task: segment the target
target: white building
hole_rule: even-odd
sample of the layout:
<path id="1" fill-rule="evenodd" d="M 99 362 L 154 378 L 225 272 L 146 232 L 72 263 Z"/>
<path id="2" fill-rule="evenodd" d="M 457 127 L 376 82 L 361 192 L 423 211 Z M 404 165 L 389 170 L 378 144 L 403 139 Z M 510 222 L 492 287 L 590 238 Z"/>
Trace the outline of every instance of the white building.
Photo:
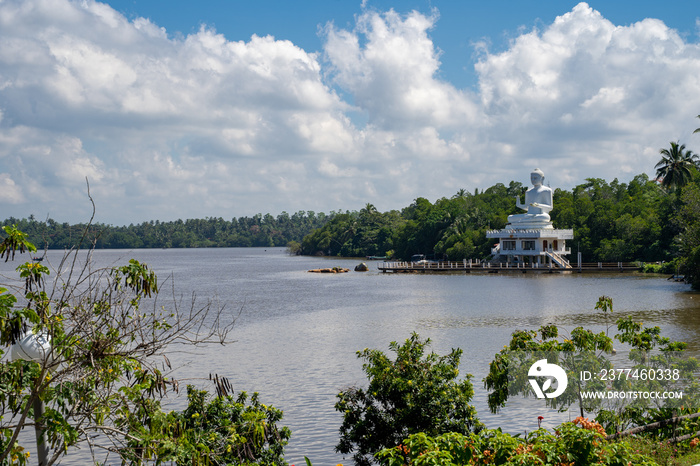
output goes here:
<path id="1" fill-rule="evenodd" d="M 501 230 L 487 231 L 487 238 L 496 238 L 501 241 L 491 249 L 495 260 L 503 260 L 510 264 L 535 264 L 544 267 L 552 266 L 556 268 L 572 268 L 565 256 L 571 254 L 571 249 L 566 247 L 566 240 L 574 239 L 573 229 L 555 229 L 549 224 L 549 228 L 515 229 L 509 225 Z"/>

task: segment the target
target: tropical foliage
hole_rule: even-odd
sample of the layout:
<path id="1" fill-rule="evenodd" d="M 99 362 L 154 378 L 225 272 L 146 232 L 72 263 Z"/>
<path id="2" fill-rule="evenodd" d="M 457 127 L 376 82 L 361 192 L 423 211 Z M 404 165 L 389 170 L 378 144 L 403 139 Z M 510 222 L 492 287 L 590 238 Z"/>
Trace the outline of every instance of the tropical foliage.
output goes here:
<path id="1" fill-rule="evenodd" d="M 680 197 L 680 204 L 674 218 L 679 232 L 675 239 L 674 243 L 680 255 L 679 268 L 685 275 L 686 279 L 692 283 L 694 288 L 700 289 L 700 183 L 695 181 L 685 187 Z"/>
<path id="2" fill-rule="evenodd" d="M 260 403 L 257 392 L 249 398 L 244 391 L 235 398 L 226 392 L 212 398 L 207 392 L 188 385 L 187 390 L 188 406 L 183 412 L 173 411 L 167 414 L 161 411 L 159 404 L 143 405 L 123 419 L 123 428 L 127 431 L 126 444 L 120 451 L 120 456 L 132 464 L 139 464 L 172 462 L 177 465 L 207 465 L 211 464 L 248 465 L 258 464 L 272 466 L 288 465 L 283 458 L 284 448 L 291 434 L 287 427 L 278 427 L 277 423 L 282 419 L 282 410 Z"/>
<path id="3" fill-rule="evenodd" d="M 564 411 L 572 404 L 579 403 L 580 417 L 590 412 L 609 434 L 672 417 L 681 413 L 691 413 L 700 408 L 700 387 L 694 374 L 700 365 L 696 359 L 685 355 L 686 343 L 673 341 L 662 335 L 659 327 L 646 327 L 630 317 L 616 319 L 617 334 L 609 337 L 610 325 L 605 331 L 597 333 L 578 326 L 566 335 L 555 325 L 542 326 L 539 331 L 519 330 L 513 332 L 510 344 L 495 355 L 483 384 L 489 389 L 488 404 L 493 413 L 505 406 L 509 396 L 532 394 L 529 369 L 538 361 L 545 358 L 548 363 L 556 364 L 563 369 L 569 382 L 566 391 L 556 397 L 545 399 L 546 405 Z M 630 393 L 682 391 L 683 397 L 659 400 L 640 397 L 617 399 L 613 402 L 603 403 L 603 399 L 583 397 L 581 392 L 596 393 L 610 391 Z M 628 364 L 613 363 L 613 343 L 616 339 L 628 352 Z M 606 323 L 613 311 L 611 298 L 602 296 L 596 306 Z M 583 372 L 592 376 L 584 379 Z"/>
<path id="4" fill-rule="evenodd" d="M 606 442 L 604 433 L 600 425 L 585 418 L 578 418 L 559 426 L 554 434 L 541 428 L 522 437 L 510 435 L 498 429 L 489 429 L 466 435 L 454 433 L 432 436 L 421 433 L 411 435 L 401 444 L 393 448 L 385 449 L 377 454 L 379 464 L 387 466 L 474 466 L 499 465 L 511 466 L 522 465 L 562 465 L 657 466 L 656 462 L 651 458 L 635 452 L 628 444 Z"/>
<path id="5" fill-rule="evenodd" d="M 222 218 L 213 218 L 180 220 L 165 222 L 157 220 L 129 226 L 114 226 L 102 224 L 76 224 L 60 223 L 50 218 L 45 221 L 39 221 L 32 214 L 26 219 L 8 218 L 0 226 L 15 226 L 26 234 L 28 239 L 40 248 L 65 249 L 77 246 L 103 248 L 170 248 L 193 247 L 264 247 L 285 246 L 291 241 L 301 241 L 305 235 L 322 226 L 335 214 L 329 214 L 300 211 L 291 215 L 284 212 L 276 217 L 269 214 L 226 220 Z M 87 229 L 88 235 L 82 235 Z M 85 244 L 77 244 L 82 240 Z"/>
<path id="6" fill-rule="evenodd" d="M 351 387 L 337 394 L 336 410 L 343 414 L 343 422 L 340 428 L 340 441 L 336 448 L 338 452 L 345 454 L 353 453 L 354 462 L 359 465 L 371 464 L 373 455 L 379 451 L 399 444 L 406 436 L 421 432 L 432 435 L 454 432 L 465 434 L 482 427 L 476 416 L 476 411 L 469 403 L 474 393 L 469 374 L 460 381 L 458 368 L 462 350 L 454 349 L 446 357 L 425 351 L 431 340 L 423 340 L 415 333 L 401 345 L 396 342 L 390 343 L 390 349 L 396 353 L 396 359 L 392 360 L 379 350 L 366 349 L 358 352 L 358 357 L 366 361 L 363 368 L 369 380 L 368 388 Z"/>
<path id="7" fill-rule="evenodd" d="M 697 169 L 697 165 L 700 160 L 699 156 L 691 151 L 685 149 L 685 145 L 677 142 L 670 142 L 670 149 L 661 149 L 660 152 L 662 159 L 656 164 L 655 168 L 657 169 L 656 176 L 661 181 L 661 185 L 669 189 L 675 189 L 684 186 L 691 180 L 693 171 Z"/>
<path id="8" fill-rule="evenodd" d="M 374 454 L 374 461 L 384 466 L 551 465 L 609 465 L 613 466 L 675 464 L 694 464 L 700 442 L 697 438 L 698 424 L 696 419 L 675 422 L 672 429 L 649 430 L 646 426 L 633 439 L 610 435 L 630 426 L 636 426 L 682 414 L 697 412 L 697 384 L 694 374 L 699 364 L 693 358 L 680 358 L 687 345 L 662 337 L 659 327 L 647 327 L 629 318 L 617 319 L 617 333 L 613 338 L 629 349 L 630 370 L 642 367 L 679 371 L 684 389 L 683 406 L 667 403 L 659 405 L 641 402 L 623 406 L 618 405 L 616 410 L 600 403 L 585 406 L 597 419 L 580 416 L 549 431 L 543 428 L 515 435 L 503 432 L 499 429 L 475 429 L 465 432 L 449 431 L 438 433 L 427 429 L 406 434 L 392 446 L 385 447 Z M 503 407 L 508 396 L 525 393 L 528 375 L 518 368 L 511 357 L 514 352 L 540 357 L 543 352 L 577 355 L 568 362 L 580 364 L 587 352 L 594 356 L 586 361 L 596 366 L 587 366 L 591 371 L 612 370 L 611 360 L 613 337 L 608 336 L 608 331 L 597 333 L 581 328 L 575 329 L 566 336 L 556 326 L 545 326 L 537 332 L 516 331 L 509 346 L 497 354 L 485 383 L 492 391 L 488 401 L 492 408 Z M 617 390 L 649 390 L 678 389 L 678 379 L 666 385 L 661 381 L 646 379 L 643 387 L 617 378 L 617 383 L 608 381 L 601 386 L 589 386 L 588 389 Z M 612 313 L 612 299 L 601 296 L 596 307 L 603 315 L 601 320 L 606 322 Z M 581 396 L 564 397 L 556 407 L 564 409 L 580 400 Z M 405 378 L 399 374 L 388 372 L 383 383 L 390 385 L 395 378 L 398 385 Z M 572 371 L 568 374 L 570 380 L 579 378 L 579 374 Z M 557 361 L 567 369 L 567 361 L 561 359 Z M 573 394 L 580 394 L 582 387 L 575 387 Z M 356 464 L 368 464 L 370 458 L 366 458 Z M 678 458 L 686 454 L 688 462 Z"/>

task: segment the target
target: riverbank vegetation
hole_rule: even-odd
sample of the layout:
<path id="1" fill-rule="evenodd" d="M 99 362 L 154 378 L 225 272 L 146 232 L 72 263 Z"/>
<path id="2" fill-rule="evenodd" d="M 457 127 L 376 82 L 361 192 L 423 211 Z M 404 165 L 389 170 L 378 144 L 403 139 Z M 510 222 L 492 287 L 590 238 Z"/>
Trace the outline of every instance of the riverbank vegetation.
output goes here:
<path id="1" fill-rule="evenodd" d="M 559 337 L 559 329 L 551 325 L 537 332 L 524 330 L 514 332 L 512 343 L 495 357 L 485 384 L 490 391 L 489 403 L 493 409 L 503 408 L 508 396 L 526 395 L 529 380 L 527 367 L 544 353 L 559 353 L 560 359 L 552 359 L 563 366 L 571 387 L 557 406 L 556 397 L 532 402 L 564 410 L 581 399 L 581 390 L 610 390 L 594 383 L 584 388 L 577 383 L 582 360 L 594 364 L 597 369 L 613 369 L 607 357 L 613 353 L 612 340 L 629 345 L 631 366 L 639 370 L 678 370 L 680 377 L 672 382 L 675 389 L 683 388 L 685 398 L 651 402 L 643 398 L 605 404 L 601 400 L 586 404 L 586 418 L 581 404 L 581 415 L 550 430 L 541 427 L 542 416 L 532 423 L 537 427 L 516 436 L 499 429 L 485 429 L 468 403 L 473 395 L 470 374 L 459 380 L 457 367 L 461 350 L 455 348 L 447 357 L 426 352 L 430 340 L 423 340 L 415 333 L 402 344 L 393 341 L 389 346 L 397 355 L 392 361 L 382 351 L 365 349 L 357 353 L 366 362 L 363 366 L 369 381 L 367 389 L 353 387 L 338 393 L 336 409 L 344 415 L 336 451 L 353 454 L 354 465 L 380 464 L 385 466 L 540 465 L 647 465 L 695 465 L 700 457 L 698 415 L 677 416 L 698 411 L 698 385 L 693 374 L 699 364 L 693 358 L 681 359 L 685 344 L 661 336 L 659 327 L 647 328 L 629 319 L 618 319 L 617 326 L 619 333 L 612 337 L 581 328 L 573 330 L 570 337 Z M 649 390 L 671 389 L 670 385 L 657 380 L 622 380 L 618 377 L 612 390 Z M 612 313 L 612 300 L 602 296 L 596 308 L 608 318 Z M 649 422 L 669 417 L 675 420 L 657 423 L 662 427 L 653 429 Z M 523 361 L 513 357 L 515 352 L 530 359 Z M 538 384 L 545 382 L 544 378 L 534 377 Z M 460 414 L 455 410 L 459 405 L 466 414 Z M 566 364 L 576 360 L 575 367 Z"/>
<path id="2" fill-rule="evenodd" d="M 40 248 L 59 249 L 68 249 L 76 246 L 114 249 L 157 248 L 234 247 L 285 247 L 291 241 L 301 241 L 304 236 L 321 227 L 336 214 L 330 214 L 300 211 L 290 215 L 285 212 L 275 217 L 269 214 L 258 214 L 252 217 L 243 217 L 226 220 L 222 218 L 189 219 L 164 222 L 157 220 L 123 226 L 115 226 L 98 223 L 78 224 L 60 223 L 50 218 L 45 221 L 38 220 L 33 214 L 24 219 L 10 218 L 0 222 L 0 226 L 15 226 L 20 230 L 27 234 L 28 239 Z M 0 240 L 3 235 L 0 231 Z"/>

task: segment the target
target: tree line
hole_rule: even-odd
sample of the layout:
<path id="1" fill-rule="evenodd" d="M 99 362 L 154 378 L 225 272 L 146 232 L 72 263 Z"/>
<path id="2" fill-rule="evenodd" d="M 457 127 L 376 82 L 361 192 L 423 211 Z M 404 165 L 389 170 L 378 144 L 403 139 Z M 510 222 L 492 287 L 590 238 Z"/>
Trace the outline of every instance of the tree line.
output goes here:
<path id="1" fill-rule="evenodd" d="M 300 211 L 291 215 L 284 212 L 276 217 L 268 213 L 228 220 L 213 217 L 162 222 L 157 220 L 123 226 L 58 223 L 52 219 L 40 222 L 32 215 L 25 219 L 7 218 L 0 226 L 15 226 L 40 248 L 62 249 L 74 247 L 82 237 L 98 248 L 260 247 L 288 246 L 293 253 L 353 257 L 379 256 L 405 260 L 418 253 L 449 260 L 484 259 L 490 255 L 495 240 L 485 237 L 488 230 L 504 228 L 508 215 L 518 212 L 514 197 L 523 195 L 527 188 L 520 182 L 511 181 L 508 185 L 498 183 L 482 191 L 469 192 L 461 188 L 455 195 L 432 202 L 420 196 L 404 209 L 380 212 L 370 203 L 358 211 L 322 213 Z M 700 243 L 700 176 L 694 167 L 684 182 L 678 181 L 669 187 L 642 174 L 627 183 L 591 178 L 571 190 L 555 189 L 554 194 L 554 209 L 551 213 L 554 228 L 574 228 L 575 240 L 568 242 L 574 258 L 580 251 L 584 262 L 672 261 L 681 255 L 689 256 Z"/>
<path id="2" fill-rule="evenodd" d="M 481 192 L 475 189 L 474 193 L 461 190 L 451 197 L 439 199 L 433 203 L 424 198 L 419 198 L 405 208 L 382 213 L 369 203 L 360 211 L 335 216 L 322 227 L 305 237 L 298 250 L 303 254 L 317 254 L 347 256 L 384 256 L 407 260 L 414 254 L 432 255 L 438 259 L 457 260 L 489 257 L 495 241 L 486 237 L 486 231 L 505 228 L 508 215 L 519 212 L 515 204 L 515 196 L 522 196 L 526 190 L 522 183 L 511 181 L 508 186 L 499 183 Z M 591 178 L 571 190 L 555 189 L 554 194 L 554 209 L 550 214 L 555 228 L 574 229 L 575 239 L 569 243 L 574 256 L 580 251 L 584 262 L 670 261 L 678 249 L 674 241 L 684 228 L 679 216 L 684 201 L 671 191 L 665 189 L 656 181 L 642 174 L 627 183 Z"/>
<path id="3" fill-rule="evenodd" d="M 45 221 L 39 221 L 32 215 L 25 219 L 9 218 L 0 223 L 0 226 L 14 226 L 27 234 L 29 240 L 40 248 L 59 249 L 67 249 L 78 246 L 82 238 L 91 244 L 79 245 L 84 247 L 93 245 L 97 248 L 127 249 L 142 248 L 242 247 L 284 247 L 291 241 L 299 241 L 306 235 L 325 224 L 335 213 L 330 214 L 300 211 L 291 215 L 284 211 L 275 217 L 270 214 L 257 214 L 251 217 L 242 217 L 229 220 L 212 217 L 162 222 L 158 220 L 123 226 L 115 226 L 98 223 L 94 224 L 80 223 L 76 224 L 60 223 L 50 218 Z M 87 227 L 89 234 L 84 236 Z"/>

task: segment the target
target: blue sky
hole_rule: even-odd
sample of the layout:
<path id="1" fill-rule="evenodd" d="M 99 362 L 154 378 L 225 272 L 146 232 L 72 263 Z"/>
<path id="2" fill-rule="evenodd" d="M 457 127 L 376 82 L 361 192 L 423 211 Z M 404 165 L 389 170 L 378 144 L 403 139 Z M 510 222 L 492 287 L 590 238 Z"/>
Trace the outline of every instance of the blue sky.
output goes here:
<path id="1" fill-rule="evenodd" d="M 323 43 L 318 31 L 330 21 L 339 27 L 352 27 L 355 16 L 361 14 L 363 2 L 359 1 L 335 0 L 307 0 L 298 2 L 279 0 L 207 0 L 202 2 L 153 0 L 112 0 L 107 3 L 130 19 L 142 16 L 165 28 L 169 34 L 195 34 L 203 24 L 214 28 L 232 41 L 249 40 L 252 35 L 271 35 L 278 39 L 291 41 L 309 52 L 322 51 Z M 381 11 L 392 9 L 401 12 L 416 10 L 426 14 L 436 10 L 440 17 L 430 34 L 436 46 L 443 52 L 440 73 L 443 78 L 459 87 L 468 87 L 477 84 L 471 60 L 474 50 L 473 43 L 486 40 L 494 51 L 500 51 L 524 29 L 528 30 L 551 23 L 556 17 L 570 10 L 580 2 L 565 0 L 529 0 L 461 1 L 447 0 L 391 1 L 367 0 L 364 7 Z M 587 3 L 616 25 L 627 25 L 649 18 L 658 18 L 692 41 L 697 41 L 696 9 L 700 15 L 700 3 L 696 0 L 661 2 L 654 0 L 634 1 L 592 1 Z"/>
<path id="2" fill-rule="evenodd" d="M 59 221 L 82 222 L 89 217 L 85 178 L 97 205 L 97 221 L 114 224 L 211 216 L 229 218 L 259 213 L 359 209 L 369 202 L 380 210 L 401 209 L 420 196 L 432 200 L 515 180 L 527 184 L 531 169 L 541 167 L 550 186 L 569 189 L 592 177 L 627 182 L 641 173 L 653 177 L 659 149 L 677 140 L 698 152 L 700 101 L 700 52 L 697 1 L 652 2 L 498 1 L 271 1 L 142 1 L 4 0 L 0 2 L 0 217 L 49 216 Z"/>

